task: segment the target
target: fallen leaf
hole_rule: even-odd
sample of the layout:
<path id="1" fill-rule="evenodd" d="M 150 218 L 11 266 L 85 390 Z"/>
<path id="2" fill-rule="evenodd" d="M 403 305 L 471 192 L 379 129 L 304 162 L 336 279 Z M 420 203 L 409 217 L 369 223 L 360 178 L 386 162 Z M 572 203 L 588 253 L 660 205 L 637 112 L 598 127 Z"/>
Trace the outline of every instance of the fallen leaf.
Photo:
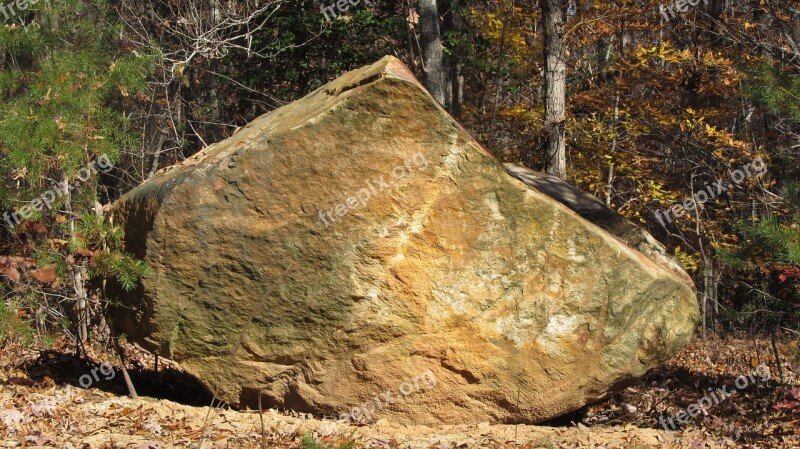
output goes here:
<path id="1" fill-rule="evenodd" d="M 9 277 L 12 281 L 16 282 L 20 282 L 20 275 L 19 271 L 15 268 L 9 265 L 0 265 L 0 273 L 4 274 Z"/>
<path id="2" fill-rule="evenodd" d="M 45 284 L 54 284 L 58 279 L 55 265 L 49 265 L 45 267 L 31 272 L 31 276 L 40 283 Z"/>

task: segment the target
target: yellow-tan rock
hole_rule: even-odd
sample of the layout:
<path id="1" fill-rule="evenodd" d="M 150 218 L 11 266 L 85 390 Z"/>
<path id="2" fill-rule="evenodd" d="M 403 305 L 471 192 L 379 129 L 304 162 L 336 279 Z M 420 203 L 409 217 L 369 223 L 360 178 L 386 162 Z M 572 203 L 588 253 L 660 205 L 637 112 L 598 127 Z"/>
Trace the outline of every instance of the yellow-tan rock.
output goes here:
<path id="1" fill-rule="evenodd" d="M 211 146 L 179 165 L 168 168 L 118 201 L 113 212 L 125 226 L 127 249 L 148 261 L 151 271 L 136 292 L 122 296 L 115 314 L 117 329 L 148 348 L 177 361 L 220 398 L 235 406 L 254 406 L 261 394 L 263 405 L 338 416 L 372 401 L 375 411 L 367 418 L 422 424 L 500 422 L 541 422 L 601 399 L 671 357 L 690 340 L 699 313 L 693 287 L 686 274 L 640 252 L 543 193 L 513 177 L 430 97 L 401 62 L 388 56 L 373 65 L 348 73 L 300 100 L 258 118 L 230 138 Z"/>

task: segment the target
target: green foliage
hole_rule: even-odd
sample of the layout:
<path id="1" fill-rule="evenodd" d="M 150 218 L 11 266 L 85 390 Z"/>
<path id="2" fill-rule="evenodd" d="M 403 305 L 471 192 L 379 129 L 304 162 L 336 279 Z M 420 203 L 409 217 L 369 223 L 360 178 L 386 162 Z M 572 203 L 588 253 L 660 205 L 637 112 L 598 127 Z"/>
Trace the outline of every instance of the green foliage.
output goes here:
<path id="1" fill-rule="evenodd" d="M 0 27 L 0 181 L 0 210 L 18 210 L 47 194 L 55 198 L 30 217 L 29 226 L 17 226 L 9 231 L 18 247 L 13 250 L 34 255 L 38 268 L 54 266 L 59 282 L 47 286 L 18 292 L 23 298 L 32 293 L 37 299 L 20 304 L 25 316 L 75 316 L 63 296 L 74 297 L 71 273 L 76 266 L 86 265 L 89 277 L 112 277 L 130 291 L 147 271 L 147 266 L 124 251 L 122 228 L 111 225 L 98 209 L 103 198 L 102 173 L 108 173 L 124 154 L 138 150 L 141 131 L 135 129 L 122 109 L 126 99 L 148 89 L 148 77 L 154 70 L 154 57 L 130 53 L 119 42 L 121 29 L 107 0 L 78 1 L 66 0 L 57 2 L 42 2 L 23 17 L 17 17 L 15 26 Z M 22 238 L 31 228 L 39 229 L 37 239 Z M 42 314 L 41 307 L 60 310 L 58 314 Z M 65 322 L 53 324 L 74 328 Z"/>
<path id="2" fill-rule="evenodd" d="M 755 224 L 748 224 L 743 226 L 743 232 L 750 240 L 748 244 L 751 250 L 757 248 L 762 252 L 770 255 L 770 262 L 774 264 L 800 265 L 800 216 L 797 216 L 793 224 L 787 225 L 775 218 L 766 218 Z"/>
<path id="3" fill-rule="evenodd" d="M 788 115 L 794 120 L 800 122 L 800 97 L 798 93 L 800 89 L 800 76 L 794 75 L 782 71 L 777 67 L 766 63 L 761 66 L 760 71 L 754 74 L 746 86 L 746 91 L 754 98 L 775 114 Z"/>
<path id="4" fill-rule="evenodd" d="M 138 133 L 119 131 L 129 129 L 123 116 L 110 106 L 115 98 L 142 91 L 146 86 L 146 76 L 152 69 L 152 61 L 145 58 L 117 53 L 112 44 L 116 27 L 111 24 L 103 26 L 106 19 L 102 14 L 105 4 L 99 1 L 91 3 L 92 9 L 74 1 L 45 7 L 41 16 L 60 22 L 55 30 L 32 23 L 22 27 L 1 29 L 0 34 L 0 52 L 15 56 L 6 59 L 0 77 L 2 113 L 0 120 L 0 176 L 15 181 L 0 199 L 0 206 L 16 208 L 38 196 L 55 182 L 74 180 L 78 171 L 104 154 L 116 162 L 123 150 L 135 148 Z M 72 206 L 73 210 L 90 207 L 96 194 L 96 180 L 80 184 L 71 194 L 78 203 Z M 64 205 L 67 194 L 55 201 L 53 210 Z"/>
<path id="5" fill-rule="evenodd" d="M 123 241 L 123 231 L 117 226 L 112 226 L 110 222 L 103 216 L 94 213 L 90 213 L 80 218 L 77 223 L 76 230 L 76 234 L 81 238 L 74 238 L 74 250 L 98 247 L 104 244 L 108 245 L 113 248 L 121 248 Z"/>
<path id="6" fill-rule="evenodd" d="M 764 316 L 768 322 L 779 322 L 785 316 L 790 317 L 794 324 L 800 323 L 800 309 L 793 305 L 800 301 L 800 214 L 793 217 L 780 218 L 770 217 L 764 218 L 757 222 L 748 222 L 740 223 L 737 228 L 741 237 L 741 243 L 735 249 L 720 251 L 717 258 L 740 273 L 742 285 L 746 286 L 747 296 L 752 300 L 744 302 L 735 310 L 729 310 L 727 319 L 742 323 Z M 787 193 L 786 197 L 788 210 L 797 210 L 796 185 L 791 185 L 786 188 Z"/>
<path id="7" fill-rule="evenodd" d="M 104 278 L 115 278 L 126 292 L 134 289 L 138 281 L 148 273 L 148 265 L 144 262 L 123 251 L 123 230 L 118 226 L 114 226 L 104 216 L 96 214 L 86 214 L 78 220 L 75 233 L 71 242 L 71 251 L 88 250 L 95 251 L 94 257 L 88 271 L 89 277 Z"/>
<path id="8" fill-rule="evenodd" d="M 317 442 L 314 437 L 309 432 L 303 435 L 301 442 L 301 447 L 304 449 L 355 449 L 355 443 L 351 441 L 352 442 L 347 442 L 334 447 L 334 446 L 327 445 Z"/>
<path id="9" fill-rule="evenodd" d="M 301 443 L 303 449 L 326 449 L 324 446 L 317 442 L 311 434 L 307 433 L 303 435 Z"/>
<path id="10" fill-rule="evenodd" d="M 106 250 L 100 253 L 94 260 L 94 264 L 89 272 L 92 277 L 114 277 L 125 291 L 130 291 L 135 288 L 139 280 L 148 273 L 148 265 L 143 261 L 137 259 L 131 255 L 123 252 Z"/>
<path id="11" fill-rule="evenodd" d="M 9 312 L 7 307 L 4 301 L 0 301 L 0 344 L 4 341 L 8 333 Z"/>
<path id="12" fill-rule="evenodd" d="M 723 260 L 740 269 L 754 268 L 765 263 L 771 265 L 791 265 L 800 266 L 800 194 L 800 183 L 790 183 L 784 190 L 784 203 L 788 212 L 795 213 L 784 218 L 774 217 L 766 217 L 756 222 L 741 222 L 737 228 L 743 239 L 743 243 L 738 247 L 738 251 L 721 253 Z"/>
<path id="13" fill-rule="evenodd" d="M 27 347 L 32 345 L 35 339 L 36 333 L 29 322 L 21 319 L 16 312 L 19 308 L 17 304 L 11 301 L 10 306 L 3 301 L 0 301 L 0 345 L 9 340 Z"/>

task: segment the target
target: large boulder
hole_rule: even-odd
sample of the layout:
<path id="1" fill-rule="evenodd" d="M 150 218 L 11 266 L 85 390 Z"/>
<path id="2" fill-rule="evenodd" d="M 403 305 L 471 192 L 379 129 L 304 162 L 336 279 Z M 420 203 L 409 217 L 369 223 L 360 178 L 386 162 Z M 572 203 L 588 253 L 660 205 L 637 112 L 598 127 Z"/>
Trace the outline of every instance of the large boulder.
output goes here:
<path id="1" fill-rule="evenodd" d="M 113 211 L 126 228 L 127 249 L 148 261 L 151 271 L 134 294 L 122 294 L 115 314 L 118 331 L 153 351 L 177 361 L 220 398 L 235 406 L 253 406 L 261 396 L 264 405 L 334 415 L 358 407 L 373 417 L 420 424 L 483 422 L 541 422 L 604 398 L 675 354 L 690 340 L 699 313 L 691 280 L 651 241 L 648 256 L 564 205 L 557 191 L 542 194 L 524 171 L 509 169 L 513 177 L 432 99 L 401 62 L 388 56 L 373 65 L 346 74 L 300 100 L 258 118 L 231 137 L 162 172 L 117 201 Z M 620 237 L 632 230 L 613 219 L 609 231 L 621 226 Z"/>

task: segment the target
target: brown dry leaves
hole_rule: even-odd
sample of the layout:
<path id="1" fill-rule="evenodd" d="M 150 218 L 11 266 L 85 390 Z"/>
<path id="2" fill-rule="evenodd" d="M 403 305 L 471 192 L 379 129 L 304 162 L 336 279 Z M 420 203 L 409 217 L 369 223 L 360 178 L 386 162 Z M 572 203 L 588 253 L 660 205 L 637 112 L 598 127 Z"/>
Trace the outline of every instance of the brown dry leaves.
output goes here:
<path id="1" fill-rule="evenodd" d="M 325 422 L 296 414 L 291 416 L 273 411 L 263 412 L 265 443 L 268 448 L 301 448 L 302 435 L 309 434 L 330 448 L 351 440 L 359 447 L 394 448 L 605 448 L 657 448 L 794 447 L 785 439 L 760 437 L 757 443 L 743 446 L 740 442 L 757 434 L 767 434 L 779 427 L 798 426 L 793 411 L 781 411 L 768 407 L 771 396 L 730 398 L 730 408 L 711 409 L 711 416 L 685 431 L 669 432 L 654 428 L 653 415 L 696 401 L 696 388 L 702 388 L 702 376 L 696 379 L 684 375 L 696 371 L 717 380 L 714 376 L 739 375 L 754 363 L 747 351 L 748 339 L 734 339 L 712 343 L 695 342 L 664 368 L 664 373 L 641 382 L 624 393 L 627 397 L 595 406 L 589 419 L 606 416 L 610 424 L 588 427 L 581 424 L 565 427 L 497 425 L 450 425 L 437 428 L 392 425 L 384 420 L 365 426 L 342 426 L 334 434 L 326 433 Z M 38 357 L 38 352 L 5 347 L 0 357 L 0 447 L 37 447 L 83 449 L 197 447 L 202 439 L 204 448 L 261 448 L 262 431 L 258 413 L 188 406 L 165 400 L 144 399 L 136 400 L 91 388 L 85 389 L 56 383 L 45 373 L 32 373 L 21 369 L 24 360 Z M 759 357 L 764 358 L 763 348 L 759 348 Z"/>

